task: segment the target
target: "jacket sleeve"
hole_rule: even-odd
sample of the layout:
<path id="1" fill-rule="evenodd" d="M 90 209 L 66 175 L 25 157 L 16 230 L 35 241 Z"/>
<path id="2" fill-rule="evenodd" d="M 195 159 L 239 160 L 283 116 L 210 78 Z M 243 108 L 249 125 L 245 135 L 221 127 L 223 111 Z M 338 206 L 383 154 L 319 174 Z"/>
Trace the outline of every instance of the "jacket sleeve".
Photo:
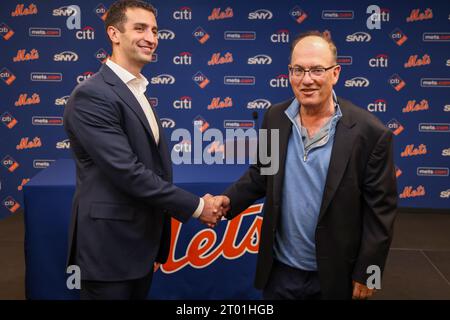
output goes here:
<path id="1" fill-rule="evenodd" d="M 363 189 L 363 218 L 362 235 L 359 252 L 353 271 L 353 279 L 365 285 L 367 280 L 374 272 L 368 272 L 368 266 L 378 267 L 383 272 L 392 239 L 393 231 L 393 226 L 396 215 L 397 205 L 397 192 L 395 172 L 393 156 L 393 137 L 391 132 L 387 130 L 380 137 L 370 155 L 366 168 Z"/>
<path id="2" fill-rule="evenodd" d="M 178 187 L 164 180 L 138 160 L 137 156 L 131 147 L 126 133 L 121 125 L 121 111 L 117 104 L 109 102 L 105 96 L 100 94 L 90 87 L 80 86 L 69 100 L 64 117 L 64 124 L 69 136 L 74 136 L 92 161 L 97 166 L 116 188 L 131 196 L 142 200 L 150 206 L 168 210 L 171 215 L 183 222 L 187 221 L 199 204 L 199 197 Z"/>

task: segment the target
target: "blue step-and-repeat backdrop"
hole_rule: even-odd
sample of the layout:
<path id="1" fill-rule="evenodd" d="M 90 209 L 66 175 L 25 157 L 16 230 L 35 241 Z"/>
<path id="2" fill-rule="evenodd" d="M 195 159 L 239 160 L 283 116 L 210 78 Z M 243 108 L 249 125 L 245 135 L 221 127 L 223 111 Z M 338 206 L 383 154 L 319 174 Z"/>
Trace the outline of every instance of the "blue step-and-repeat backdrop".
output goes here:
<path id="1" fill-rule="evenodd" d="M 159 46 L 152 62 L 142 71 L 151 83 L 147 92 L 170 137 L 174 129 L 185 128 L 192 132 L 194 124 L 216 129 L 258 127 L 264 112 L 271 104 L 290 98 L 292 93 L 289 87 L 287 67 L 291 40 L 300 32 L 311 29 L 328 30 L 338 47 L 338 58 L 343 70 L 335 92 L 375 114 L 395 135 L 395 155 L 400 203 L 402 207 L 429 208 L 449 208 L 450 186 L 449 172 L 450 162 L 450 49 L 450 4 L 446 1 L 268 1 L 206 1 L 202 0 L 168 1 L 155 0 L 159 30 Z M 62 127 L 62 117 L 65 104 L 74 86 L 93 75 L 111 53 L 102 22 L 111 1 L 7 1 L 0 3 L 0 137 L 0 218 L 7 217 L 23 207 L 22 188 L 33 176 L 59 158 L 70 158 L 70 144 Z M 191 141 L 171 142 L 171 147 L 189 152 Z M 213 145 L 213 149 L 220 150 L 221 146 Z"/>

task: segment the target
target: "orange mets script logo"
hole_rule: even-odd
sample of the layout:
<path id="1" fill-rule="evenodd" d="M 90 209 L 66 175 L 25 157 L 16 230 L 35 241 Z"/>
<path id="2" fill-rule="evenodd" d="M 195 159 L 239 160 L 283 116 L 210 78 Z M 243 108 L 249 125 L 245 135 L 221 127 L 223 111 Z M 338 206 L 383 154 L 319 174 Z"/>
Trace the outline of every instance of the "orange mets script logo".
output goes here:
<path id="1" fill-rule="evenodd" d="M 433 18 L 433 13 L 431 8 L 427 8 L 422 14 L 420 11 L 420 9 L 413 9 L 411 12 L 409 17 L 407 17 L 406 21 L 408 22 L 412 22 L 431 19 Z"/>
<path id="2" fill-rule="evenodd" d="M 13 59 L 13 62 L 19 62 L 24 61 L 35 60 L 39 59 L 39 53 L 37 49 L 33 49 L 28 53 L 27 54 L 25 49 L 19 49 L 16 55 Z"/>
<path id="3" fill-rule="evenodd" d="M 418 59 L 418 55 L 411 55 L 408 60 L 404 65 L 405 68 L 415 67 L 427 65 L 431 64 L 431 58 L 428 54 L 424 54 L 423 57 Z"/>
<path id="4" fill-rule="evenodd" d="M 233 106 L 233 102 L 231 97 L 227 97 L 222 101 L 221 102 L 220 97 L 215 97 L 215 99 L 214 97 L 209 105 L 208 105 L 207 109 L 210 110 L 215 109 L 219 109 L 228 108 Z"/>
<path id="5" fill-rule="evenodd" d="M 165 273 L 173 273 L 178 271 L 189 265 L 194 268 L 199 269 L 208 267 L 210 265 L 221 256 L 226 259 L 231 260 L 237 259 L 247 253 L 256 254 L 258 251 L 261 228 L 263 217 L 256 215 L 262 212 L 263 204 L 257 204 L 248 208 L 232 220 L 228 221 L 222 239 L 218 239 L 216 231 L 212 229 L 203 229 L 193 236 L 184 254 L 180 257 L 175 257 L 175 253 L 177 246 L 177 241 L 179 237 L 182 224 L 173 218 L 172 221 L 171 246 L 167 262 L 161 266 L 161 271 Z M 237 237 L 244 218 L 254 218 L 252 223 L 240 242 L 236 243 Z"/>
<path id="6" fill-rule="evenodd" d="M 220 53 L 214 53 L 211 58 L 208 62 L 208 65 L 216 65 L 221 64 L 232 63 L 233 62 L 233 58 L 232 53 L 228 52 L 222 57 L 221 58 Z"/>
<path id="7" fill-rule="evenodd" d="M 410 112 L 425 110 L 427 110 L 429 109 L 429 105 L 427 100 L 424 99 L 418 104 L 417 105 L 415 100 L 409 100 L 406 106 L 402 110 L 403 113 Z"/>
<path id="8" fill-rule="evenodd" d="M 421 144 L 416 148 L 414 148 L 414 144 L 409 144 L 411 145 L 407 145 L 404 150 L 401 154 L 401 157 L 407 157 L 412 156 L 423 155 L 427 154 L 427 149 L 425 144 Z"/>
<path id="9" fill-rule="evenodd" d="M 41 139 L 38 137 L 36 137 L 31 141 L 30 142 L 28 137 L 24 137 L 26 138 L 22 138 L 20 142 L 16 147 L 17 150 L 21 150 L 35 148 L 41 147 L 42 145 Z"/>
<path id="10" fill-rule="evenodd" d="M 414 190 L 412 186 L 405 186 L 404 190 L 403 191 L 399 196 L 401 198 L 409 198 L 425 196 L 426 193 L 425 190 L 424 186 L 420 185 L 415 189 Z"/>
<path id="11" fill-rule="evenodd" d="M 219 8 L 214 8 L 210 16 L 208 16 L 208 20 L 217 20 L 231 18 L 233 17 L 233 9 L 230 7 L 228 7 L 224 10 L 226 11 L 221 11 L 221 10 L 220 6 Z"/>
<path id="12" fill-rule="evenodd" d="M 24 4 L 17 4 L 15 11 L 11 12 L 11 16 L 13 17 L 29 15 L 33 15 L 38 13 L 37 5 L 31 4 L 26 8 L 25 8 Z"/>

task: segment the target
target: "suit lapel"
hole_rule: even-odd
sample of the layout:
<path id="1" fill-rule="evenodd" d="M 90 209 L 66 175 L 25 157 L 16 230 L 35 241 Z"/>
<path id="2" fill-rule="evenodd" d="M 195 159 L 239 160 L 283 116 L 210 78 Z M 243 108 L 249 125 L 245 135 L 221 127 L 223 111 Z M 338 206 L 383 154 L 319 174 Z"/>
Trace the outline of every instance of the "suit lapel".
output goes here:
<path id="1" fill-rule="evenodd" d="M 165 137 L 164 129 L 162 128 L 160 119 L 157 114 L 157 112 L 153 109 L 154 114 L 156 119 L 159 131 L 159 139 L 158 150 L 162 161 L 161 161 L 163 166 L 166 173 L 169 173 L 169 181 L 172 181 L 172 163 L 171 161 L 167 143 Z M 166 157 L 169 156 L 169 158 Z"/>
<path id="2" fill-rule="evenodd" d="M 355 124 L 347 110 L 344 103 L 340 103 L 340 107 L 343 115 L 339 122 L 337 123 L 333 146 L 324 190 L 319 217 L 319 222 L 325 213 L 342 179 L 352 152 L 352 150 L 356 136 L 356 131 L 354 127 Z"/>
<path id="3" fill-rule="evenodd" d="M 288 145 L 289 139 L 292 129 L 292 123 L 284 112 L 290 106 L 290 102 L 282 109 L 278 123 L 275 123 L 273 127 L 269 127 L 272 129 L 279 129 L 280 136 L 279 139 L 279 153 L 280 157 L 279 162 L 279 168 L 278 172 L 274 177 L 274 205 L 279 206 L 281 201 L 282 185 L 284 180 L 285 166 Z M 278 143 L 273 141 L 270 143 Z"/>
<path id="4" fill-rule="evenodd" d="M 144 112 L 142 108 L 137 100 L 134 95 L 122 80 L 107 66 L 103 65 L 100 71 L 106 83 L 110 84 L 113 90 L 137 116 L 141 122 L 144 126 L 151 138 L 151 142 L 156 147 L 154 136 Z"/>

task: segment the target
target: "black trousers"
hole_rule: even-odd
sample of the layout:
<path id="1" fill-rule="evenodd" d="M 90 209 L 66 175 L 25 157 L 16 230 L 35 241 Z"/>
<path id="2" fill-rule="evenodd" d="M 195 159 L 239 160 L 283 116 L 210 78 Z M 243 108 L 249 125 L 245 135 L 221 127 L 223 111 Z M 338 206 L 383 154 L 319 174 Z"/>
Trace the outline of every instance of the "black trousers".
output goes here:
<path id="1" fill-rule="evenodd" d="M 268 282 L 263 292 L 263 298 L 267 300 L 317 300 L 321 299 L 321 292 L 319 279 L 317 271 L 306 271 L 288 266 L 274 259 L 274 261 L 268 281 Z"/>
<path id="2" fill-rule="evenodd" d="M 145 300 L 150 290 L 153 274 L 151 271 L 147 276 L 139 279 L 130 280 L 114 282 L 94 281 L 82 280 L 81 283 L 80 299 L 83 300 Z"/>

